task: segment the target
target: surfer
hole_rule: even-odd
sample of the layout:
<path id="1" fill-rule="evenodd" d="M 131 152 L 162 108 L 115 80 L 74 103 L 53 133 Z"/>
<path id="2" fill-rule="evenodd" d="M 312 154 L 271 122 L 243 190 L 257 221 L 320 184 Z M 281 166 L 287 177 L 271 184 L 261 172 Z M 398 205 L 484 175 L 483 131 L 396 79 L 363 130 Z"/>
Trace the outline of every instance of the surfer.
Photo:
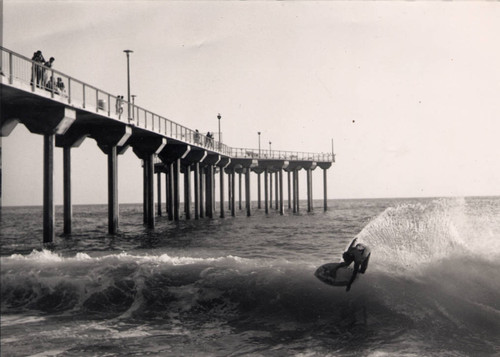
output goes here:
<path id="1" fill-rule="evenodd" d="M 364 274 L 367 268 L 371 252 L 369 247 L 360 243 L 356 244 L 357 238 L 355 238 L 351 243 L 347 250 L 343 254 L 343 259 L 344 261 L 339 264 L 335 270 L 341 267 L 348 267 L 354 261 L 354 267 L 352 276 L 346 287 L 346 291 L 349 291 L 359 271 L 360 273 Z"/>

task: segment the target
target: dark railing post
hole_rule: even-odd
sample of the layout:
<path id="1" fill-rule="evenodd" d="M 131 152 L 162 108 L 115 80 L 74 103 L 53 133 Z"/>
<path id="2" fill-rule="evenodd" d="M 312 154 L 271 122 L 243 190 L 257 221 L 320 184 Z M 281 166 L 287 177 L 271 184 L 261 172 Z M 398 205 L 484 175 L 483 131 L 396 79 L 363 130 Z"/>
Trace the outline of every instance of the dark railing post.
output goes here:
<path id="1" fill-rule="evenodd" d="M 86 90 L 86 85 L 83 83 L 82 82 L 83 88 L 83 108 L 87 107 L 86 106 L 86 93 L 84 92 L 86 92 L 85 88 Z"/>
<path id="2" fill-rule="evenodd" d="M 9 52 L 9 84 L 13 84 L 13 63 L 12 61 L 13 57 L 12 52 Z M 34 79 L 33 82 L 34 84 Z M 32 78 L 34 78 L 33 76 Z M 33 88 L 34 90 L 34 87 Z"/>
<path id="3" fill-rule="evenodd" d="M 54 98 L 55 89 L 54 86 L 55 88 L 54 77 L 54 71 L 51 69 L 50 77 L 49 82 L 50 80 L 51 92 L 51 98 Z"/>
<path id="4" fill-rule="evenodd" d="M 95 88 L 96 92 L 96 112 L 99 112 L 99 91 L 96 89 Z"/>
<path id="5" fill-rule="evenodd" d="M 71 79 L 72 78 L 68 77 L 68 104 L 71 104 Z"/>
<path id="6" fill-rule="evenodd" d="M 108 116 L 110 116 L 111 112 L 111 97 L 109 93 L 108 95 Z"/>
<path id="7" fill-rule="evenodd" d="M 32 68 L 32 79 L 31 83 L 32 91 L 33 93 L 35 90 L 37 79 L 37 70 L 38 72 L 37 64 L 34 62 L 33 61 Z M 10 70 L 12 70 L 12 62 L 10 65 Z M 10 77 L 12 78 L 12 74 Z"/>

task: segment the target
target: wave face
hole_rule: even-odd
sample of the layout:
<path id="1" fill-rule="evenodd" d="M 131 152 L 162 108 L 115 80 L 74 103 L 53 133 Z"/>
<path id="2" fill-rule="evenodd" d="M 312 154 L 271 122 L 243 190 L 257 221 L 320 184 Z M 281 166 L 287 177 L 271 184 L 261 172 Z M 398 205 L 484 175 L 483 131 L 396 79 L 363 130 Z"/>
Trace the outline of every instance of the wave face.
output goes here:
<path id="1" fill-rule="evenodd" d="M 2 258 L 1 285 L 2 331 L 10 332 L 1 344 L 14 350 L 48 329 L 61 341 L 65 341 L 64 348 L 54 342 L 49 347 L 67 354 L 82 352 L 99 355 L 94 343 L 112 346 L 117 355 L 131 349 L 161 354 L 256 355 L 308 354 L 328 355 L 402 355 L 485 356 L 500 353 L 500 294 L 499 205 L 471 204 L 462 199 L 398 202 L 379 210 L 357 234 L 358 239 L 373 248 L 368 272 L 361 276 L 348 294 L 343 288 L 325 285 L 312 275 L 322 261 L 325 248 L 331 241 L 331 235 L 324 233 L 322 239 L 307 243 L 302 255 L 250 254 L 243 256 L 224 254 L 205 256 L 187 249 L 180 255 L 152 249 L 144 251 L 63 254 L 46 250 L 36 250 L 27 255 L 15 254 Z M 18 326 L 29 326 L 31 332 L 22 338 L 14 332 Z M 274 226 L 280 236 L 288 223 L 284 222 L 282 227 Z M 124 340 L 131 341 L 126 350 L 120 350 Z M 294 246 L 304 241 L 303 237 L 289 242 Z M 336 244 L 339 257 L 345 242 Z M 253 232 L 258 240 L 269 241 Z"/>

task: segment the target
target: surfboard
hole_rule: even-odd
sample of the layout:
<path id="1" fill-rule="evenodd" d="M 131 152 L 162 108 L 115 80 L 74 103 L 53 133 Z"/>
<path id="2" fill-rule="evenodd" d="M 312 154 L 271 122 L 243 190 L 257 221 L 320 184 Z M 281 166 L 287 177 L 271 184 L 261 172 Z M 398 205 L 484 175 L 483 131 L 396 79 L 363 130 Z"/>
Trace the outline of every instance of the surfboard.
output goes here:
<path id="1" fill-rule="evenodd" d="M 353 273 L 353 268 L 349 267 L 340 267 L 335 271 L 336 267 L 341 263 L 328 263 L 319 267 L 314 274 L 319 280 L 327 284 L 334 286 L 347 286 L 347 285 L 351 278 Z"/>

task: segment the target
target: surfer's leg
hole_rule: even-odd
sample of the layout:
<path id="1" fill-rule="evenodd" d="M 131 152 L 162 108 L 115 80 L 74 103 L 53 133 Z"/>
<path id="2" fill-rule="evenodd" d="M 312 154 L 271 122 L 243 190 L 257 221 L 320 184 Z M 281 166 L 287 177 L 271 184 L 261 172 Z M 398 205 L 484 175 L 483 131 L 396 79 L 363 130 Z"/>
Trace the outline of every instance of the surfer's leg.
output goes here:
<path id="1" fill-rule="evenodd" d="M 367 268 L 369 260 L 371 254 L 368 255 L 368 256 L 363 262 L 360 269 L 360 273 L 364 274 Z"/>

